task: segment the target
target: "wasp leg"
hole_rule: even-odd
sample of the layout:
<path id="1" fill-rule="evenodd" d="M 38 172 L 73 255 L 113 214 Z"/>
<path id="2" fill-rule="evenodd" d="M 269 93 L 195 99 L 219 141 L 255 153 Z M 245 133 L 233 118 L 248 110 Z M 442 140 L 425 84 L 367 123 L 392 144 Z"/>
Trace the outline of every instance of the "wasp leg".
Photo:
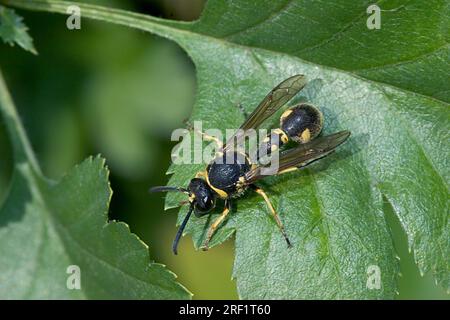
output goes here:
<path id="1" fill-rule="evenodd" d="M 218 139 L 217 137 L 209 135 L 195 128 L 189 123 L 187 123 L 187 125 L 188 129 L 201 136 L 203 140 L 210 142 L 212 141 L 213 142 L 217 145 L 218 150 L 221 150 L 223 147 L 223 142 Z"/>
<path id="2" fill-rule="evenodd" d="M 195 178 L 202 178 L 206 179 L 206 171 L 200 171 L 196 173 Z"/>
<path id="3" fill-rule="evenodd" d="M 218 139 L 217 137 L 209 135 L 203 132 L 200 132 L 199 130 L 195 130 L 193 131 L 201 135 L 205 141 L 211 141 L 215 143 L 219 151 L 220 150 L 223 148 L 223 142 Z"/>
<path id="4" fill-rule="evenodd" d="M 214 233 L 227 216 L 230 210 L 231 206 L 231 201 L 227 200 L 225 200 L 225 206 L 223 211 L 221 215 L 213 222 L 208 231 L 206 240 L 205 241 L 203 247 L 202 245 L 202 250 L 206 251 L 207 250 L 209 249 L 209 243 Z"/>
<path id="5" fill-rule="evenodd" d="M 278 215 L 270 201 L 266 193 L 260 188 L 255 185 L 250 185 L 254 191 L 261 195 L 264 199 L 267 205 L 277 224 L 280 230 L 286 241 L 289 248 L 292 247 L 291 243 L 286 233 L 283 225 Z"/>
<path id="6" fill-rule="evenodd" d="M 279 175 L 290 172 L 295 171 L 299 169 L 299 167 L 289 167 L 291 168 L 287 168 L 278 172 L 277 175 Z"/>

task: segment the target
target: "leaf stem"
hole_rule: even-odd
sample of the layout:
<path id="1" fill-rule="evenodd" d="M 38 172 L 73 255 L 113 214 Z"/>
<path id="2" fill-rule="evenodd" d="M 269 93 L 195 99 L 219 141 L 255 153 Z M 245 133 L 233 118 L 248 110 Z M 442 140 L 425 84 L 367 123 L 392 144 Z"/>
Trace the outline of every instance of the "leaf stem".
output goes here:
<path id="1" fill-rule="evenodd" d="M 0 71 L 0 114 L 3 116 L 13 149 L 14 163 L 29 162 L 35 171 L 39 173 L 41 172 L 39 166 L 32 149 L 13 102 L 3 77 L 1 70 Z"/>
<path id="2" fill-rule="evenodd" d="M 71 6 L 78 6 L 81 11 L 81 18 L 89 18 L 121 25 L 142 30 L 144 31 L 151 32 L 170 39 L 173 39 L 175 34 L 174 26 L 180 24 L 176 22 L 129 11 L 93 5 L 69 1 L 41 0 L 0 0 L 0 4 L 3 4 L 18 8 L 27 9 L 37 11 L 41 11 L 65 14 L 68 14 L 68 8 Z"/>

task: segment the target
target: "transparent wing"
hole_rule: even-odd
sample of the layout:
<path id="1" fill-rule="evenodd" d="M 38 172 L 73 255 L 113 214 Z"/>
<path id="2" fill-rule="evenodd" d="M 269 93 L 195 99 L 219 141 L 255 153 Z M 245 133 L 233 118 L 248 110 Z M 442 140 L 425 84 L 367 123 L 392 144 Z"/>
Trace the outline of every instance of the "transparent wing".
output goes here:
<path id="1" fill-rule="evenodd" d="M 347 140 L 350 135 L 350 131 L 342 131 L 337 133 L 315 139 L 308 143 L 300 145 L 295 148 L 287 150 L 281 153 L 279 157 L 279 167 L 276 173 L 280 173 L 285 170 L 302 167 L 307 165 L 314 161 L 324 157 L 334 151 L 336 147 L 337 147 Z M 257 166 L 248 172 L 245 177 L 246 183 L 249 184 L 268 176 L 262 173 L 264 166 Z"/>
<path id="2" fill-rule="evenodd" d="M 233 148 L 234 143 L 239 144 L 244 136 L 244 131 L 252 128 L 256 128 L 285 104 L 301 90 L 306 84 L 306 79 L 304 75 L 295 75 L 280 83 L 273 89 L 267 95 L 236 132 L 227 142 L 223 148 L 225 150 Z"/>

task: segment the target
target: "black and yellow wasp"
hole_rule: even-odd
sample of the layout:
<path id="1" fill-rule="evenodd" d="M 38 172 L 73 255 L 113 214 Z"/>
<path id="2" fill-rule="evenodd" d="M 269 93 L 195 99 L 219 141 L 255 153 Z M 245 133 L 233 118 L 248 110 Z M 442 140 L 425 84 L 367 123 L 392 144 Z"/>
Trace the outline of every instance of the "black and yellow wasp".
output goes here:
<path id="1" fill-rule="evenodd" d="M 304 75 L 295 75 L 285 80 L 273 89 L 269 93 L 225 145 L 221 145 L 221 141 L 215 137 L 201 133 L 205 139 L 215 141 L 219 146 L 219 151 L 208 165 L 205 171 L 199 172 L 190 182 L 187 188 L 166 186 L 151 187 L 150 192 L 165 192 L 172 191 L 183 192 L 188 196 L 189 210 L 178 231 L 173 243 L 173 251 L 176 255 L 178 243 L 184 229 L 193 211 L 197 217 L 207 214 L 214 208 L 217 198 L 223 199 L 225 204 L 223 212 L 210 226 L 202 249 L 207 250 L 210 241 L 215 231 L 225 219 L 230 211 L 232 199 L 240 197 L 246 190 L 250 189 L 261 195 L 266 203 L 289 247 L 291 243 L 279 218 L 266 193 L 254 183 L 268 175 L 262 173 L 265 166 L 261 164 L 251 162 L 249 156 L 234 146 L 244 139 L 246 130 L 255 129 L 284 105 L 307 84 Z M 256 158 L 258 160 L 260 154 L 269 155 L 290 140 L 300 143 L 297 147 L 280 152 L 278 166 L 275 174 L 285 173 L 305 166 L 333 152 L 335 148 L 344 142 L 350 135 L 350 131 L 343 131 L 326 136 L 318 137 L 323 127 L 323 117 L 321 112 L 311 104 L 301 103 L 286 110 L 280 117 L 280 128 L 273 130 L 260 144 Z"/>

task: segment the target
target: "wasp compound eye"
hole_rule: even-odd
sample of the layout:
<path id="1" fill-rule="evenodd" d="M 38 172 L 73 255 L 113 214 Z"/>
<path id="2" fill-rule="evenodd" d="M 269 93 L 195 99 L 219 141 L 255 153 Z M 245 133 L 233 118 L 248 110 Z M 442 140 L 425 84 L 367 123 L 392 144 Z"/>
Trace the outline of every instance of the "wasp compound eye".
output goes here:
<path id="1" fill-rule="evenodd" d="M 289 109 L 284 112 L 280 119 L 280 124 L 281 128 L 288 136 L 291 140 L 301 143 L 306 143 L 318 136 L 322 130 L 323 124 L 323 115 L 314 105 L 303 103 Z"/>

